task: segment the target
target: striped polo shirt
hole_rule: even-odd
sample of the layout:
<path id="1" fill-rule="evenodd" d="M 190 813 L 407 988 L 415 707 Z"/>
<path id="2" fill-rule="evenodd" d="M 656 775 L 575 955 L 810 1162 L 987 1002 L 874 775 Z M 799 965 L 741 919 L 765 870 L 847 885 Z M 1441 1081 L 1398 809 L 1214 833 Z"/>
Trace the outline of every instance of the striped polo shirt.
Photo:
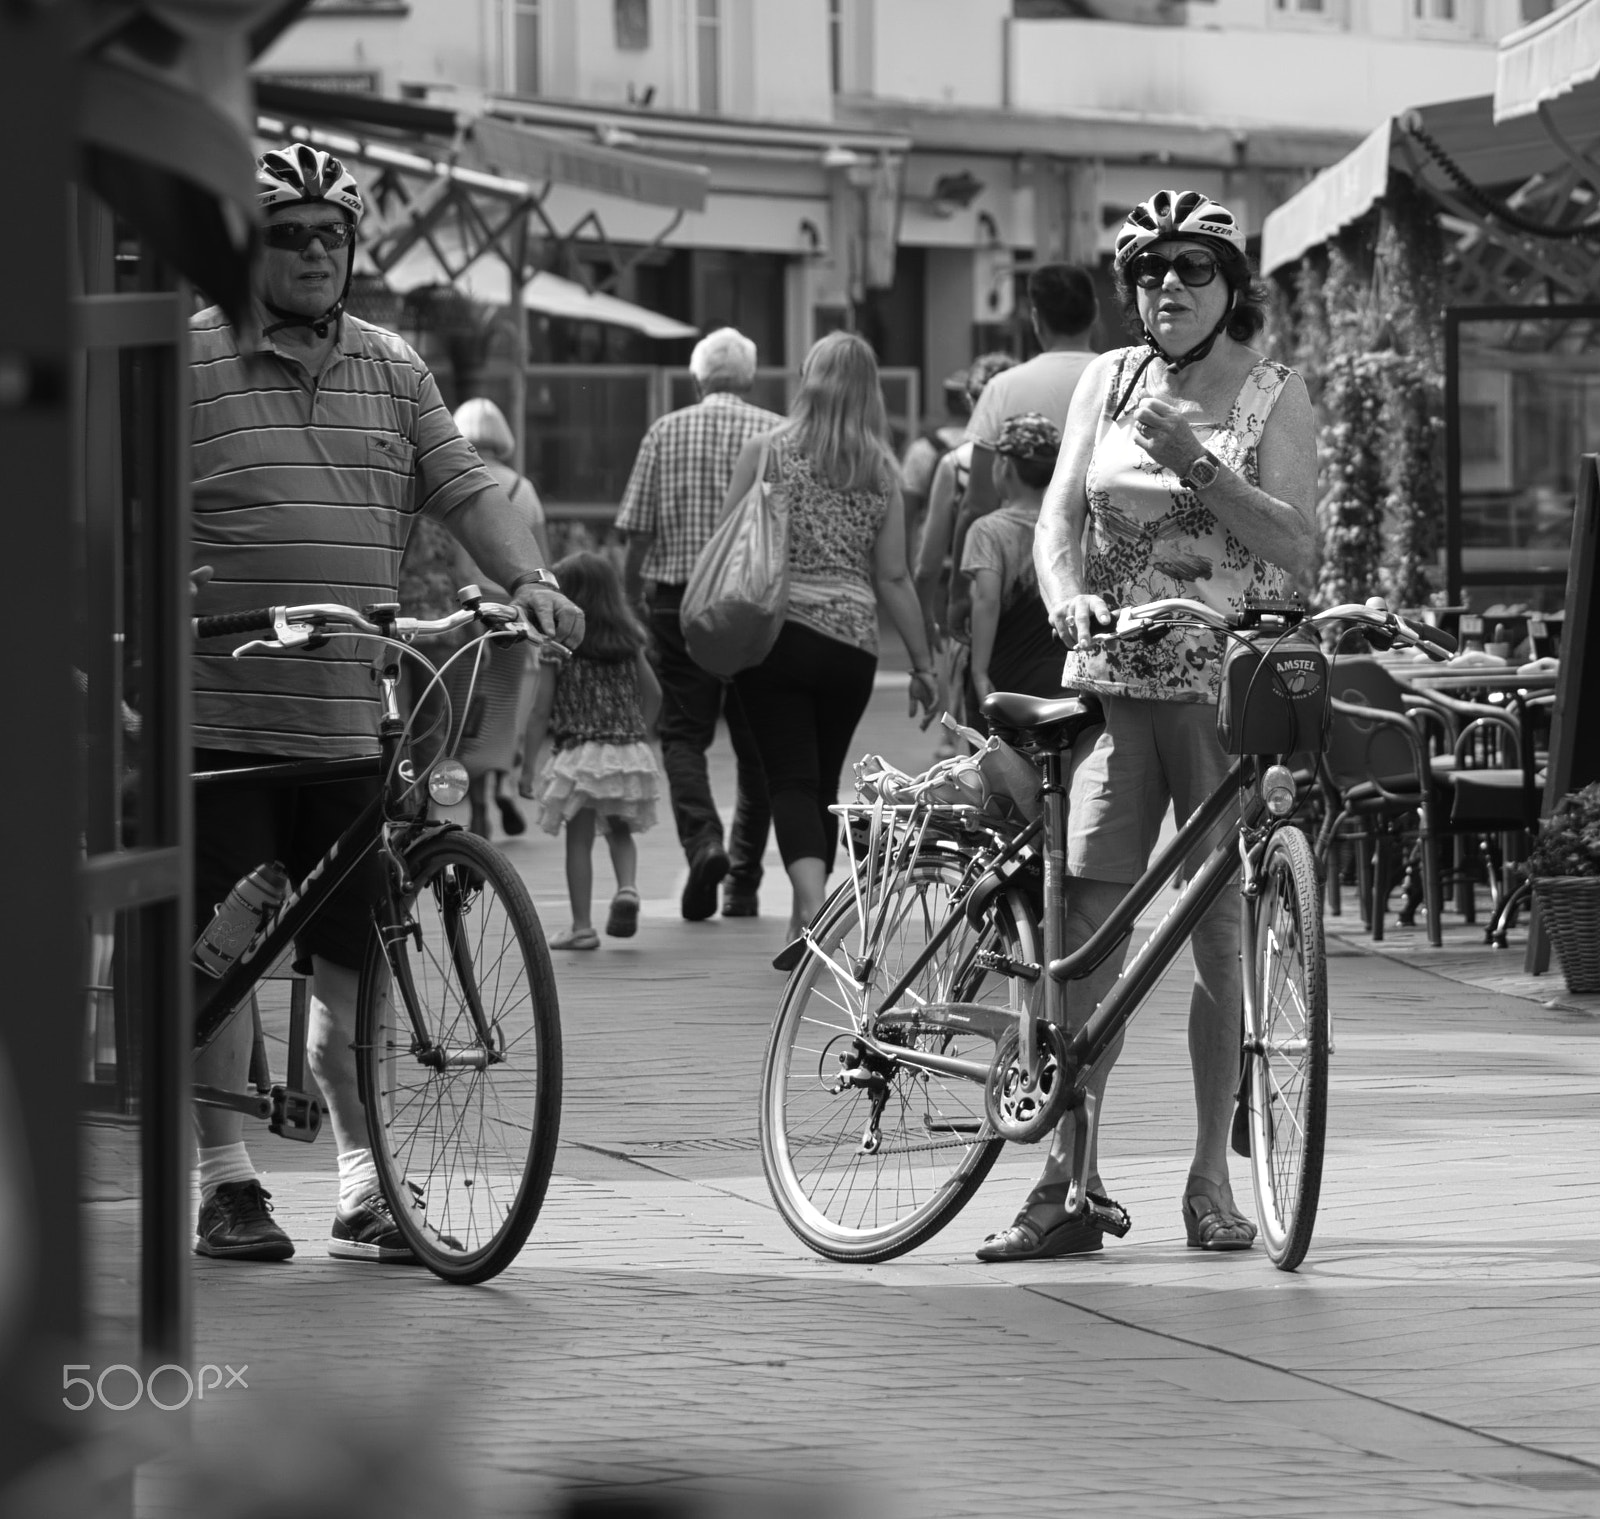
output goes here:
<path id="1" fill-rule="evenodd" d="M 318 378 L 266 338 L 244 352 L 219 309 L 212 307 L 191 319 L 194 563 L 213 566 L 214 576 L 196 597 L 195 612 L 209 614 L 273 605 L 334 601 L 354 606 L 398 599 L 399 565 L 415 515 L 446 521 L 454 509 L 494 484 L 473 447 L 461 437 L 431 375 L 415 351 L 395 334 L 345 314 L 334 350 Z M 194 703 L 196 745 L 299 757 L 343 757 L 375 753 L 379 713 L 368 644 L 340 638 L 319 650 L 231 659 L 237 637 L 197 644 Z"/>

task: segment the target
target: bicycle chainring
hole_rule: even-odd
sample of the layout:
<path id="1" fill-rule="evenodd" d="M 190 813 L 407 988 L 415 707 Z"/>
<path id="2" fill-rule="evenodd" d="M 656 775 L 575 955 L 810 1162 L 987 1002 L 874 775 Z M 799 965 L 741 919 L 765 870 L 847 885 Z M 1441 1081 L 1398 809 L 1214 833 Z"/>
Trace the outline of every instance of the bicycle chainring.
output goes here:
<path id="1" fill-rule="evenodd" d="M 1036 1077 L 1031 1083 L 1022 1069 L 1017 1031 L 1009 1031 L 998 1043 L 985 1086 L 985 1111 L 989 1122 L 999 1137 L 1014 1143 L 1035 1143 L 1050 1134 L 1066 1109 L 1069 1091 L 1066 1035 L 1056 1026 L 1041 1020 L 1034 1023 L 1039 1047 Z"/>

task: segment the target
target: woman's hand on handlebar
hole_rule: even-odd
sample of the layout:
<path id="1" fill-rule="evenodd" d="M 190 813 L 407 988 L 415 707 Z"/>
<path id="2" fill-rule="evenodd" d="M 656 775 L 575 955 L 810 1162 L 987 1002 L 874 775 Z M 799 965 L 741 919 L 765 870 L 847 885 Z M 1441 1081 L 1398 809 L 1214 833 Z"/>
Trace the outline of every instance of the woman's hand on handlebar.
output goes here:
<path id="1" fill-rule="evenodd" d="M 521 608 L 536 627 L 569 649 L 575 649 L 581 644 L 585 631 L 585 615 L 579 607 L 559 592 L 537 584 L 527 584 L 517 588 L 512 597 L 513 604 Z"/>
<path id="2" fill-rule="evenodd" d="M 1098 631 L 1104 631 L 1114 625 L 1115 616 L 1103 598 L 1090 594 L 1072 596 L 1059 606 L 1051 610 L 1050 620 L 1057 635 L 1069 649 L 1086 642 Z"/>

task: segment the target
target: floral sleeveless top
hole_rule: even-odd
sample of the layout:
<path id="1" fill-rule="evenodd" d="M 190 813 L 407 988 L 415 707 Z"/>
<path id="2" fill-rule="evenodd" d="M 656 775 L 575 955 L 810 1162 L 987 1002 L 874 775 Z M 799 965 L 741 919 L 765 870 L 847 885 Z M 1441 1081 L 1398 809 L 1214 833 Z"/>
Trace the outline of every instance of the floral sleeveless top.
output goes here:
<path id="1" fill-rule="evenodd" d="M 1144 359 L 1144 348 L 1128 348 L 1118 355 L 1086 480 L 1088 515 L 1085 546 L 1088 589 L 1119 607 L 1173 596 L 1197 600 L 1220 611 L 1237 612 L 1247 596 L 1281 597 L 1287 584 L 1284 570 L 1256 556 L 1219 523 L 1196 493 L 1185 489 L 1174 472 L 1156 463 L 1133 439 L 1131 412 L 1147 392 L 1143 378 L 1116 421 L 1109 414 L 1122 392 L 1129 369 Z M 1215 703 L 1224 642 L 1218 633 L 1173 632 L 1154 644 L 1068 652 L 1063 685 L 1104 695 Z M 1251 368 L 1224 424 L 1194 424 L 1198 438 L 1218 459 L 1253 485 L 1258 484 L 1257 450 L 1266 421 L 1292 370 L 1264 358 Z"/>
<path id="2" fill-rule="evenodd" d="M 786 620 L 876 655 L 878 647 L 878 619 L 873 567 L 874 547 L 892 501 L 887 487 L 843 492 L 818 478 L 809 459 L 780 438 L 773 446 L 771 472 L 786 501 L 789 518 L 790 589 Z"/>
<path id="3" fill-rule="evenodd" d="M 550 721 L 553 747 L 558 751 L 592 742 L 617 744 L 643 741 L 646 736 L 636 663 L 632 658 L 605 661 L 584 657 L 580 651 L 556 669 L 556 685 Z"/>

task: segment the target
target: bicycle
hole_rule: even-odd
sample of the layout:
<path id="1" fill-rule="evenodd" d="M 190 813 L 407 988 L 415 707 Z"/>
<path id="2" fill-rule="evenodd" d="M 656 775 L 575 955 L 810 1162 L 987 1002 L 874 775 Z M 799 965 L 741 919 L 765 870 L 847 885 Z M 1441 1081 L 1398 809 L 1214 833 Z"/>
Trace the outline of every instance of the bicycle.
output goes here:
<path id="1" fill-rule="evenodd" d="M 443 1279 L 465 1284 L 489 1280 L 514 1260 L 534 1225 L 548 1186 L 558 1141 L 562 1079 L 561 1030 L 553 968 L 538 917 L 522 880 L 496 849 L 454 824 L 429 819 L 428 799 L 450 806 L 466 793 L 466 768 L 443 753 L 423 767 L 414 760 L 412 725 L 400 711 L 400 658 L 409 655 L 432 673 L 415 708 L 439 690 L 447 736 L 454 728 L 442 674 L 457 658 L 481 658 L 487 643 L 522 639 L 560 651 L 513 606 L 486 602 L 471 585 L 460 592 L 461 610 L 434 621 L 400 617 L 398 604 L 372 604 L 360 611 L 332 602 L 194 618 L 198 638 L 271 631 L 233 651 L 235 657 L 316 647 L 333 638 L 363 638 L 378 644 L 373 666 L 380 694 L 379 754 L 371 758 L 299 761 L 200 773 L 196 785 L 249 781 L 296 785 L 357 777 L 380 777 L 378 793 L 272 912 L 195 1010 L 197 1049 L 252 1000 L 256 987 L 353 868 L 376 851 L 383 883 L 360 969 L 356 1031 L 358 1084 L 383 1196 L 415 1256 Z M 304 998 L 291 1011 L 289 1084 L 249 1094 L 197 1086 L 196 1101 L 266 1119 L 275 1133 L 310 1142 L 321 1125 L 316 1103 L 303 1090 Z M 410 643 L 474 624 L 483 630 L 437 668 Z"/>
<path id="2" fill-rule="evenodd" d="M 834 1260 L 887 1261 L 930 1239 L 960 1211 L 993 1166 L 1005 1142 L 1037 1142 L 1073 1113 L 1076 1165 L 1065 1207 L 1072 1216 L 1090 1208 L 1111 1233 L 1126 1233 L 1127 1214 L 1089 1198 L 1087 1168 L 1099 1115 L 1091 1082 L 1202 916 L 1239 872 L 1245 1020 L 1234 1147 L 1246 1146 L 1266 1254 L 1280 1270 L 1295 1270 L 1309 1247 L 1320 1191 L 1331 1039 L 1318 876 L 1310 842 L 1296 815 L 1308 790 L 1282 761 L 1325 742 L 1328 667 L 1309 632 L 1338 622 L 1363 627 L 1374 643 L 1404 643 L 1443 660 L 1454 646 L 1447 634 L 1398 619 L 1376 599 L 1310 616 L 1294 603 L 1263 603 L 1230 620 L 1197 602 L 1168 599 L 1122 610 L 1108 638 L 1154 638 L 1177 626 L 1217 630 L 1247 653 L 1236 756 L 1224 781 L 1160 852 L 1087 943 L 1064 951 L 1066 761 L 1074 744 L 1102 721 L 1093 697 L 1038 698 L 997 692 L 983 706 L 1001 747 L 1031 760 L 1040 781 L 1037 799 L 1007 787 L 1023 815 L 1000 818 L 990 806 L 996 788 L 967 780 L 970 798 L 952 797 L 952 770 L 939 765 L 922 777 L 861 770 L 862 801 L 839 805 L 851 874 L 780 960 L 793 967 L 772 1028 L 763 1068 L 760 1132 L 764 1170 L 779 1214 L 808 1247 Z M 1110 956 L 1202 840 L 1232 812 L 1233 826 L 1184 885 L 1173 905 L 1075 1035 L 1066 1035 L 1066 989 Z"/>

